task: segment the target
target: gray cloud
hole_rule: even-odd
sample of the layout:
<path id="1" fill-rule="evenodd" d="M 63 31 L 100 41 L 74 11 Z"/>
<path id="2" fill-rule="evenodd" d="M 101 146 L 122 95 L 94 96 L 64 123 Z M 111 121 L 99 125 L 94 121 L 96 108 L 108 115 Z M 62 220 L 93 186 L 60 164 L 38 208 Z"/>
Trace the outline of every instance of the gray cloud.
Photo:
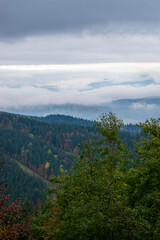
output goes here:
<path id="1" fill-rule="evenodd" d="M 46 36 L 38 36 L 30 37 L 16 41 L 10 44 L 4 42 L 0 42 L 0 65 L 21 64 L 42 64 L 85 63 L 120 62 L 155 62 L 159 61 L 160 51 L 160 37 L 156 35 L 146 35 L 138 34 L 140 35 L 127 34 L 123 35 L 115 34 L 109 34 L 104 36 L 103 34 L 99 34 L 92 36 L 88 34 L 60 34 L 62 35 Z"/>
<path id="2" fill-rule="evenodd" d="M 77 31 L 90 28 L 94 26 L 121 23 L 133 23 L 138 26 L 137 22 L 145 23 L 149 27 L 150 24 L 154 23 L 154 25 L 160 22 L 160 0 L 136 0 L 132 1 L 126 0 L 26 0 L 0 0 L 0 38 L 17 37 L 35 34 L 52 33 L 56 33 L 68 31 Z"/>

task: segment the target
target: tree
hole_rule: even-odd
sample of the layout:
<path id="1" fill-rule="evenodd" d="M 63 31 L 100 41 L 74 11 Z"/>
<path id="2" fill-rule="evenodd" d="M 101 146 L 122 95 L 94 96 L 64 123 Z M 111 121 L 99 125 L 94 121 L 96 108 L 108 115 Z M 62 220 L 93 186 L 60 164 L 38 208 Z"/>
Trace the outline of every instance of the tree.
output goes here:
<path id="1" fill-rule="evenodd" d="M 45 239 L 49 239 L 47 240 L 53 239 L 54 233 L 54 216 L 53 218 L 54 213 L 54 209 L 53 202 L 49 197 L 50 196 L 46 196 L 46 198 L 41 208 L 36 213 L 32 218 L 31 224 L 33 233 L 33 239 L 40 240 Z"/>
<path id="2" fill-rule="evenodd" d="M 137 148 L 137 157 L 130 153 L 119 138 L 119 131 L 121 127 L 122 121 L 118 120 L 114 114 L 110 113 L 107 115 L 102 115 L 100 121 L 96 122 L 96 125 L 102 135 L 101 141 L 91 140 L 82 144 L 81 149 L 81 155 L 79 161 L 77 161 L 72 170 L 67 175 L 63 175 L 57 178 L 51 179 L 57 185 L 53 190 L 56 194 L 56 199 L 54 205 L 54 239 L 106 239 L 110 240 L 133 239 L 160 239 L 160 210 L 159 206 L 160 200 L 160 196 L 159 192 L 160 188 L 160 165 L 160 133 L 159 120 L 152 119 L 140 125 L 147 137 L 143 138 L 141 143 Z"/>
<path id="3" fill-rule="evenodd" d="M 142 138 L 141 144 L 137 147 L 138 163 L 135 169 L 130 169 L 128 173 L 128 178 L 127 182 L 129 187 L 129 201 L 128 203 L 130 207 L 130 212 L 134 213 L 135 217 L 139 220 L 139 229 L 141 233 L 141 236 L 145 235 L 147 239 L 160 239 L 160 119 L 155 119 L 151 118 L 150 120 L 146 120 L 145 123 L 141 123 L 137 126 L 141 127 L 146 136 Z"/>
<path id="4" fill-rule="evenodd" d="M 21 212 L 20 199 L 15 200 L 17 201 L 12 201 L 10 195 L 5 193 L 8 186 L 7 182 L 1 177 L 0 180 L 0 240 L 8 240 L 29 239 L 29 222 L 22 218 L 21 216 Z M 0 159 L 0 173 L 3 169 L 5 164 L 5 162 Z M 2 147 L 1 150 L 3 149 Z"/>

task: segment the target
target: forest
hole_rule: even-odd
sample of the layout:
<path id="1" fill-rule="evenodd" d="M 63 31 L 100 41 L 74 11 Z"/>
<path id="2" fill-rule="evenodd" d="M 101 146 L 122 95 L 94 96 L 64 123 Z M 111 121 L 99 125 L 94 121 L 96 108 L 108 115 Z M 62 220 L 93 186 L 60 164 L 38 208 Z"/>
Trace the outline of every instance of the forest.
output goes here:
<path id="1" fill-rule="evenodd" d="M 3 149 L 1 156 L 5 162 L 5 166 L 3 172 L 3 178 L 7 179 L 9 185 L 8 189 L 8 193 L 12 192 L 12 198 L 28 198 L 32 205 L 41 205 L 45 196 L 46 190 L 52 186 L 49 179 L 54 176 L 58 176 L 62 171 L 66 172 L 71 168 L 72 164 L 79 156 L 80 151 L 79 146 L 82 142 L 92 138 L 100 138 L 101 136 L 97 129 L 93 126 L 94 122 L 84 120 L 67 116 L 56 115 L 48 116 L 44 118 L 38 118 L 12 114 L 1 112 L 0 115 L 0 142 Z M 123 140 L 132 151 L 134 151 L 132 140 L 139 139 L 142 134 L 136 126 L 131 124 L 129 125 L 123 125 L 120 135 Z"/>
<path id="2" fill-rule="evenodd" d="M 151 119 L 137 125 L 126 125 L 112 113 L 101 115 L 100 119 L 90 126 L 81 120 L 79 124 L 74 122 L 60 123 L 51 120 L 34 119 L 30 117 L 5 113 L 0 113 L 0 140 L 1 144 L 0 167 L 1 174 L 0 185 L 0 239 L 35 239 L 39 240 L 52 239 L 106 239 L 110 240 L 133 239 L 160 239 L 160 124 L 160 119 Z"/>

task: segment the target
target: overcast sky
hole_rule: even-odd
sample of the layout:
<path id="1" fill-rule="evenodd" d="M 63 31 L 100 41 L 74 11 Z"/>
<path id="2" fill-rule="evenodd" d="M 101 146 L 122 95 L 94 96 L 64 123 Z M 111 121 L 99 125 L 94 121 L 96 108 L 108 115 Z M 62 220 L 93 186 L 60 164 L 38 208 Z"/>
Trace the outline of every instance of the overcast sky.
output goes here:
<path id="1" fill-rule="evenodd" d="M 72 103 L 85 104 L 98 104 L 124 98 L 137 98 L 155 96 L 160 96 L 160 0 L 102 0 L 0 0 L 0 93 L 1 99 L 0 104 L 0 108 L 54 104 Z"/>

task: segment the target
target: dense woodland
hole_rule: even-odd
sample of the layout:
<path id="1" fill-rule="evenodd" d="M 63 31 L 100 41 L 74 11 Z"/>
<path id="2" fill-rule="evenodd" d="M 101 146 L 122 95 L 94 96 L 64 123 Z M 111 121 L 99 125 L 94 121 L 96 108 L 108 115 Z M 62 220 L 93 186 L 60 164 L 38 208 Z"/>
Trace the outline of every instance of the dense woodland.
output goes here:
<path id="1" fill-rule="evenodd" d="M 3 177 L 7 179 L 9 185 L 8 192 L 12 192 L 13 199 L 20 197 L 23 198 L 27 197 L 31 203 L 38 205 L 44 200 L 45 193 L 48 188 L 52 187 L 52 185 L 49 181 L 50 177 L 57 176 L 62 172 L 66 172 L 71 168 L 72 164 L 79 156 L 80 151 L 79 146 L 82 142 L 94 137 L 95 138 L 100 138 L 101 136 L 97 129 L 93 126 L 93 122 L 68 116 L 54 115 L 43 118 L 36 118 L 36 120 L 31 117 L 0 112 L 0 142 L 3 148 L 3 150 L 1 154 L 6 163 L 3 173 Z M 133 146 L 132 139 L 140 139 L 141 134 L 135 125 L 123 126 L 120 135 L 123 140 L 133 152 Z"/>
<path id="2" fill-rule="evenodd" d="M 25 196 L 34 203 L 43 201 L 44 195 L 44 191 L 51 185 L 49 181 L 50 177 L 59 175 L 63 171 L 68 171 L 79 152 L 78 145 L 84 140 L 96 135 L 96 129 L 90 127 L 55 123 L 54 124 L 46 123 L 23 116 L 4 113 L 0 113 L 0 140 L 3 150 L 1 154 L 6 163 L 5 168 L 3 172 L 4 178 L 8 179 L 12 193 L 15 198 Z M 12 182 L 16 182 L 13 188 Z"/>
<path id="3" fill-rule="evenodd" d="M 160 120 L 152 119 L 140 124 L 139 127 L 131 125 L 125 126 L 114 114 L 102 115 L 93 128 L 81 120 L 79 124 L 66 123 L 50 122 L 40 119 L 4 113 L 0 113 L 0 124 L 1 160 L 0 164 L 1 174 L 0 203 L 1 216 L 0 221 L 0 239 L 79 239 L 112 239 L 116 240 L 125 239 L 160 239 L 160 171 Z M 48 187 L 50 189 L 47 195 Z"/>
<path id="4" fill-rule="evenodd" d="M 59 114 L 55 115 L 49 115 L 45 117 L 30 117 L 33 119 L 39 120 L 45 122 L 52 123 L 56 123 L 71 124 L 75 125 L 88 126 L 92 127 L 94 124 L 94 122 L 93 121 L 85 120 L 83 119 L 70 116 L 62 115 Z"/>

